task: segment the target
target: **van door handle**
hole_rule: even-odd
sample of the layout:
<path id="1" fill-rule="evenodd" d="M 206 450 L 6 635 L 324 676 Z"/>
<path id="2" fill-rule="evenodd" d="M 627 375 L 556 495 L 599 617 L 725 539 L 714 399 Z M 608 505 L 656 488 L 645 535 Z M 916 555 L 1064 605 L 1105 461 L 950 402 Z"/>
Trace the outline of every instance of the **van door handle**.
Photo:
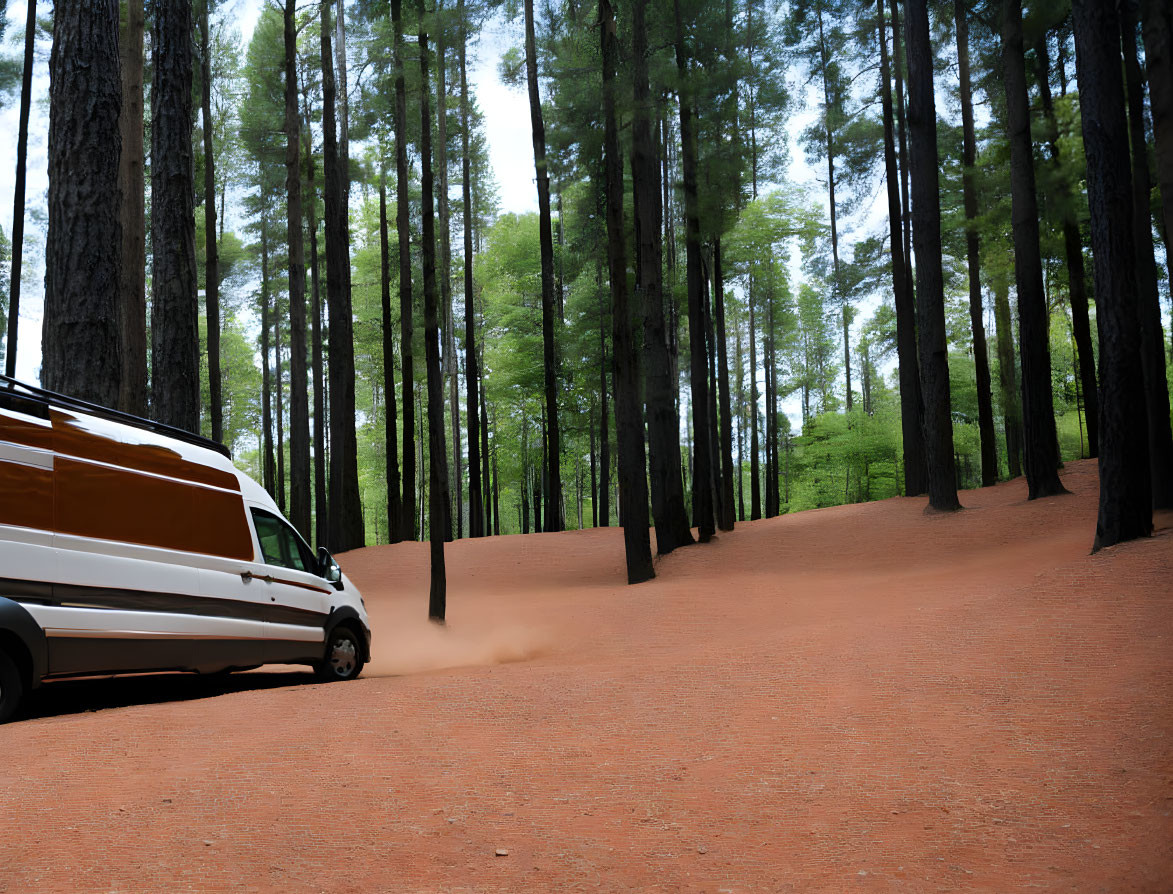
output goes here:
<path id="1" fill-rule="evenodd" d="M 247 582 L 253 579 L 263 580 L 266 583 L 272 583 L 273 579 L 271 575 L 260 576 L 255 574 L 249 570 L 245 570 L 240 573 L 243 582 Z"/>

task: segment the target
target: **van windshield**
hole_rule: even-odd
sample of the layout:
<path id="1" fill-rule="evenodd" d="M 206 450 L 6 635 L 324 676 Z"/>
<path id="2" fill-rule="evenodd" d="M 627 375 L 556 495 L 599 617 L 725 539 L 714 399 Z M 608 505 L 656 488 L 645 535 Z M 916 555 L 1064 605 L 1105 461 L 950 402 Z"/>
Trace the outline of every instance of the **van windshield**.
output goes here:
<path id="1" fill-rule="evenodd" d="M 312 555 L 293 529 L 277 516 L 263 510 L 253 508 L 251 512 L 265 563 L 315 574 L 315 567 Z"/>

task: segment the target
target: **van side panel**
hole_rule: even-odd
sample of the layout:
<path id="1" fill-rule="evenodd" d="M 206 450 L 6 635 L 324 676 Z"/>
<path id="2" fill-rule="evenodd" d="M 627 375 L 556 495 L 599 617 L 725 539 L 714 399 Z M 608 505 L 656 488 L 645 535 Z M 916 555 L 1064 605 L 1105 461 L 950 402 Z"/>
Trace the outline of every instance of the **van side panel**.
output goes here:
<path id="1" fill-rule="evenodd" d="M 16 457 L 17 451 L 0 441 L 0 525 L 9 525 L 47 530 L 51 530 L 53 526 L 53 469 L 23 464 Z"/>
<path id="2" fill-rule="evenodd" d="M 82 462 L 59 456 L 56 461 L 54 500 L 56 530 L 63 534 L 140 544 L 154 547 L 215 555 L 247 561 L 253 559 L 253 546 L 240 492 L 232 493 L 90 462 Z"/>
<path id="3" fill-rule="evenodd" d="M 132 468 L 154 474 L 231 490 L 239 490 L 238 479 L 231 472 L 186 459 L 178 449 L 158 442 L 161 437 L 125 426 L 114 427 L 95 419 L 53 409 L 49 412 L 53 426 L 53 447 L 59 454 Z"/>

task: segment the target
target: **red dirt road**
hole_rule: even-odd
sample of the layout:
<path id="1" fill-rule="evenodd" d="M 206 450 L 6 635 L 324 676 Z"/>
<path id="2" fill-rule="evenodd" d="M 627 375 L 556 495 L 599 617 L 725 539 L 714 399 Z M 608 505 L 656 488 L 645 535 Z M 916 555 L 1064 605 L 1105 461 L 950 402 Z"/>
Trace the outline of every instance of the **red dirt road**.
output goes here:
<path id="1" fill-rule="evenodd" d="M 0 892 L 229 890 L 274 892 L 467 891 L 1173 891 L 1173 517 L 1159 518 L 1156 537 L 1089 556 L 1096 504 L 1095 463 L 1078 463 L 1062 476 L 1075 495 L 1028 503 L 1023 481 L 963 494 L 964 514 L 925 516 L 923 498 L 829 509 L 755 523 L 661 560 L 651 584 L 624 587 L 620 531 L 608 530 L 459 542 L 449 549 L 449 627 L 439 631 L 426 625 L 427 547 L 415 544 L 367 549 L 341 557 L 373 611 L 376 656 L 365 678 L 352 684 L 309 685 L 304 674 L 256 673 L 217 683 L 181 676 L 53 685 L 33 709 L 35 717 L 0 728 Z"/>

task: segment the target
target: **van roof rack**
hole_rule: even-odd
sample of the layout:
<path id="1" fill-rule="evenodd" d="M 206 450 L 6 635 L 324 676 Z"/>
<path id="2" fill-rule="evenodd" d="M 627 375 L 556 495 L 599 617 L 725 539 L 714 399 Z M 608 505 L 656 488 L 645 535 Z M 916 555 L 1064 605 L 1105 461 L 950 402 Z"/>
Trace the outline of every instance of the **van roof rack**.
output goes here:
<path id="1" fill-rule="evenodd" d="M 0 375 L 0 388 L 13 393 L 24 392 L 21 396 L 45 405 L 75 410 L 163 435 L 197 446 L 213 450 L 230 459 L 231 455 L 227 447 L 218 442 L 190 432 L 152 420 L 31 385 L 4 375 Z"/>

